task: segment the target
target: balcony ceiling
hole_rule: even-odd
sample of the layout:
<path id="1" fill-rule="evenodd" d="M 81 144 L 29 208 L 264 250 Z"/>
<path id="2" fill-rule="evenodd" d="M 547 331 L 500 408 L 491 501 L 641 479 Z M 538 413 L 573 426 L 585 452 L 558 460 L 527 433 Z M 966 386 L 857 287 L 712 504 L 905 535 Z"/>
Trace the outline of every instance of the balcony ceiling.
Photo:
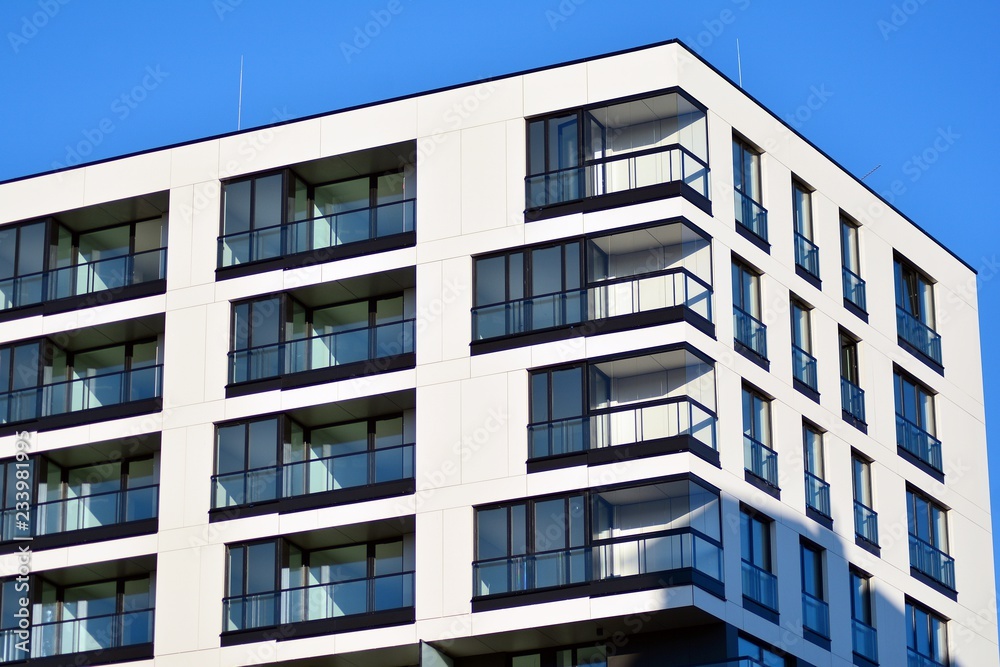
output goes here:
<path id="1" fill-rule="evenodd" d="M 316 185 L 349 179 L 370 174 L 396 170 L 403 164 L 410 164 L 415 155 L 416 145 L 414 141 L 410 141 L 298 164 L 291 169 L 308 183 Z"/>
<path id="2" fill-rule="evenodd" d="M 337 304 L 384 295 L 390 295 L 415 286 L 415 271 L 412 267 L 361 276 L 354 278 L 315 285 L 293 291 L 292 295 L 297 301 L 310 308 Z"/>
<path id="3" fill-rule="evenodd" d="M 302 408 L 289 413 L 292 419 L 306 427 L 312 427 L 339 423 L 399 412 L 415 407 L 415 391 L 409 390 L 387 394 L 364 397 L 358 399 Z"/>
<path id="4" fill-rule="evenodd" d="M 163 191 L 64 212 L 53 217 L 75 231 L 79 232 L 111 226 L 118 224 L 160 217 L 168 211 L 169 192 Z"/>

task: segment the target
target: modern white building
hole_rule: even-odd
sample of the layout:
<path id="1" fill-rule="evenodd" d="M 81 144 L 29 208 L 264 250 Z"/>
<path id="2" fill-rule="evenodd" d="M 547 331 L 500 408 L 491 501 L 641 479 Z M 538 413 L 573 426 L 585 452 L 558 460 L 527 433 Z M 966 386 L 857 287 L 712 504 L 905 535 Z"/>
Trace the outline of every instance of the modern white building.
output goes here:
<path id="1" fill-rule="evenodd" d="M 685 46 L 669 42 L 0 183 L 0 539 L 0 661 L 33 665 L 284 666 L 656 667 L 999 666 L 975 271 Z"/>

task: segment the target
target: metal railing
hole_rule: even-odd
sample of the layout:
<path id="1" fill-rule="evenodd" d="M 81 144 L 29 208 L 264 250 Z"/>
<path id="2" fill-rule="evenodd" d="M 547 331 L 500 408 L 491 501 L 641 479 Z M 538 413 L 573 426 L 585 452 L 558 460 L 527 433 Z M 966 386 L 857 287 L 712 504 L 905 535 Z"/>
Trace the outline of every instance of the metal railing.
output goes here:
<path id="1" fill-rule="evenodd" d="M 916 424 L 897 413 L 896 418 L 896 438 L 899 446 L 937 471 L 943 471 L 941 443 L 937 438 Z"/>
<path id="2" fill-rule="evenodd" d="M 274 626 L 280 623 L 291 623 L 372 613 L 414 606 L 414 572 L 409 571 L 370 577 L 352 579 L 223 598 L 223 631 L 235 631 Z"/>
<path id="3" fill-rule="evenodd" d="M 362 327 L 229 352 L 230 368 L 229 383 L 236 383 L 358 362 L 371 361 L 413 352 L 415 319 L 408 319 L 379 325 Z"/>
<path id="4" fill-rule="evenodd" d="M 897 305 L 897 333 L 899 338 L 908 343 L 937 364 L 942 365 L 941 344 L 941 336 L 934 330 Z"/>
<path id="5" fill-rule="evenodd" d="M 862 423 L 866 423 L 865 412 L 865 393 L 862 389 L 845 378 L 841 377 L 842 410 Z"/>
<path id="6" fill-rule="evenodd" d="M 807 592 L 803 591 L 802 595 L 803 617 L 803 627 L 823 637 L 829 638 L 829 606 L 827 602 L 816 597 Z"/>
<path id="7" fill-rule="evenodd" d="M 212 475 L 213 508 L 229 507 L 330 491 L 337 489 L 361 487 L 383 482 L 414 478 L 414 444 L 407 444 L 311 459 L 272 466 Z"/>
<path id="8" fill-rule="evenodd" d="M 855 531 L 857 536 L 862 538 L 872 545 L 878 545 L 878 524 L 876 512 L 859 501 L 854 500 L 854 511 Z"/>
<path id="9" fill-rule="evenodd" d="M 745 469 L 777 489 L 778 486 L 777 452 L 744 433 L 744 455 Z"/>
<path id="10" fill-rule="evenodd" d="M 796 265 L 815 278 L 819 279 L 819 248 L 809 239 L 799 232 L 794 232 L 795 261 Z"/>
<path id="11" fill-rule="evenodd" d="M 792 361 L 793 377 L 815 391 L 816 391 L 818 386 L 817 377 L 817 359 L 794 343 L 792 346 Z"/>
<path id="12" fill-rule="evenodd" d="M 713 287 L 684 268 L 674 268 L 635 276 L 628 276 L 596 282 L 583 289 L 558 292 L 474 307 L 472 313 L 474 341 L 580 323 L 590 320 L 627 315 L 668 307 L 683 306 L 712 322 L 711 300 Z"/>
<path id="13" fill-rule="evenodd" d="M 589 547 L 581 546 L 520 555 L 481 560 L 473 562 L 473 585 L 474 595 L 483 596 L 588 582 L 592 579 L 591 551 Z"/>
<path id="14" fill-rule="evenodd" d="M 873 662 L 878 663 L 878 654 L 877 633 L 875 628 L 857 619 L 852 619 L 852 634 L 853 652 Z"/>
<path id="15" fill-rule="evenodd" d="M 946 667 L 946 664 L 938 661 L 928 656 L 919 653 L 912 648 L 907 648 L 907 667 Z"/>
<path id="16" fill-rule="evenodd" d="M 744 559 L 742 559 L 742 591 L 744 596 L 757 603 L 773 611 L 777 611 L 777 577 L 770 572 Z"/>
<path id="17" fill-rule="evenodd" d="M 155 518 L 158 512 L 158 484 L 148 485 L 38 503 L 34 505 L 35 515 L 34 527 L 35 535 L 45 535 L 65 532 Z M 7 526 L 5 521 L 3 539 L 11 539 L 7 534 Z"/>
<path id="18" fill-rule="evenodd" d="M 805 480 L 805 494 L 807 507 L 812 509 L 826 517 L 831 517 L 830 494 L 830 484 L 807 470 L 804 474 Z"/>
<path id="19" fill-rule="evenodd" d="M 766 325 L 745 311 L 734 305 L 733 309 L 734 323 L 734 337 L 736 341 L 756 354 L 763 359 L 767 359 L 766 330 Z"/>
<path id="20" fill-rule="evenodd" d="M 716 450 L 716 417 L 714 413 L 690 397 L 670 398 L 591 411 L 589 415 L 533 424 L 528 425 L 530 458 L 539 458 L 648 441 L 655 439 L 687 435 Z"/>
<path id="21" fill-rule="evenodd" d="M 334 214 L 262 227 L 252 230 L 221 235 L 218 241 L 218 266 L 225 267 L 264 260 L 282 256 L 326 249 L 389 237 L 415 231 L 415 198 L 344 211 Z"/>
<path id="22" fill-rule="evenodd" d="M 866 282 L 859 276 L 846 267 L 842 267 L 842 286 L 844 299 L 851 303 L 862 311 L 867 312 L 866 303 Z"/>
<path id="23" fill-rule="evenodd" d="M 672 182 L 683 182 L 706 198 L 710 195 L 708 165 L 679 143 L 605 157 L 586 159 L 581 165 L 530 175 L 525 178 L 525 189 L 527 208 L 532 209 L 654 185 Z"/>
<path id="24" fill-rule="evenodd" d="M 138 284 L 164 279 L 166 274 L 166 247 L 102 259 L 0 280 L 0 310 L 14 308 L 76 296 L 111 290 L 122 289 Z"/>
<path id="25" fill-rule="evenodd" d="M 129 370 L 106 373 L 7 392 L 0 394 L 0 423 L 11 423 L 62 414 L 160 397 L 162 390 L 162 365 L 150 365 Z"/>
<path id="26" fill-rule="evenodd" d="M 762 240 L 766 242 L 768 235 L 767 210 L 749 196 L 738 190 L 734 189 L 735 217 L 737 224 L 744 228 Z"/>
<path id="27" fill-rule="evenodd" d="M 153 642 L 154 609 L 145 609 L 52 622 L 32 622 L 30 654 L 32 658 L 71 654 L 87 651 L 99 651 Z M 2 641 L 5 657 L 7 657 L 8 641 Z M 24 660 L 25 654 L 19 652 L 19 657 L 13 658 Z"/>
<path id="28" fill-rule="evenodd" d="M 955 589 L 955 575 L 954 571 L 955 559 L 940 549 L 928 542 L 910 533 L 909 538 L 909 547 L 910 563 L 913 568 L 940 583 L 953 590 Z"/>

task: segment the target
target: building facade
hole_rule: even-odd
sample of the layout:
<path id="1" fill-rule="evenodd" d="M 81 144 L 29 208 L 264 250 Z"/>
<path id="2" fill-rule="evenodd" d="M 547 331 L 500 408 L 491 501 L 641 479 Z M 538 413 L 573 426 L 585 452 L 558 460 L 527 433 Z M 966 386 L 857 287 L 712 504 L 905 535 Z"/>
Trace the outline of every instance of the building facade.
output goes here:
<path id="1" fill-rule="evenodd" d="M 999 663 L 975 272 L 682 44 L 671 42 L 0 183 L 0 576 L 0 662 L 37 664 L 282 665 L 553 667 L 650 665 L 982 667 Z"/>

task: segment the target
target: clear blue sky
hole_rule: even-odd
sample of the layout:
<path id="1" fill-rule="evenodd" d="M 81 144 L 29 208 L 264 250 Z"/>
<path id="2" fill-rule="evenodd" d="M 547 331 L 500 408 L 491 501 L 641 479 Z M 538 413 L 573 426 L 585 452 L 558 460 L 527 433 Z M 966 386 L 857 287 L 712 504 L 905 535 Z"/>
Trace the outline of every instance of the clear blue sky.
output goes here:
<path id="1" fill-rule="evenodd" d="M 99 159 L 236 130 L 239 58 L 245 56 L 243 128 L 270 123 L 277 112 L 295 117 L 679 37 L 732 79 L 737 79 L 736 39 L 741 43 L 744 88 L 859 177 L 881 165 L 865 182 L 881 193 L 897 184 L 893 203 L 980 272 L 980 301 L 990 441 L 1000 443 L 1000 346 L 990 345 L 1000 322 L 1000 236 L 993 230 L 998 176 L 1000 85 L 1000 4 L 994 0 L 842 0 L 838 2 L 612 0 L 507 0 L 500 2 L 409 0 L 170 0 L 1 0 L 0 13 L 0 180 L 41 172 L 71 161 Z M 931 165 L 915 161 L 942 133 L 952 137 Z M 991 457 L 996 525 L 1000 514 L 1000 454 Z M 794 116 L 816 89 L 829 98 L 814 111 Z"/>

